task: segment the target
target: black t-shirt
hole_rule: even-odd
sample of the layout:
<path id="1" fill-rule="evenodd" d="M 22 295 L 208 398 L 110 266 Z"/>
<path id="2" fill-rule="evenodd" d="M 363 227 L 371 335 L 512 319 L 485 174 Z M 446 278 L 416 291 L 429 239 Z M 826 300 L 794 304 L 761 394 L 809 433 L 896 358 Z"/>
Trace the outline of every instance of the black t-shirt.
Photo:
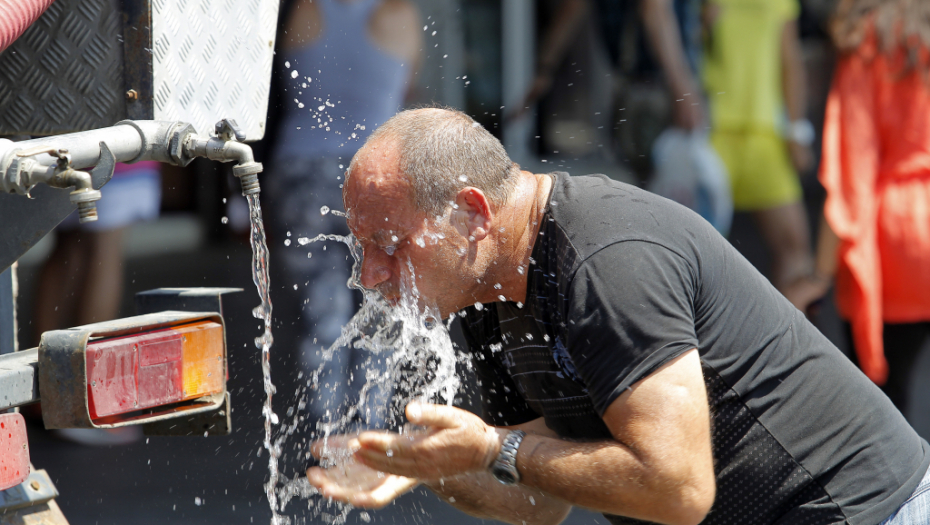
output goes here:
<path id="1" fill-rule="evenodd" d="M 699 350 L 712 418 L 712 440 L 717 487 L 716 500 L 704 524 L 878 524 L 909 497 L 930 465 L 930 447 L 914 431 L 890 401 L 702 218 L 678 204 L 603 176 L 573 177 L 557 172 L 544 222 L 535 243 L 528 275 L 527 304 L 495 303 L 480 311 L 469 307 L 462 326 L 472 351 L 486 422 L 497 425 L 514 425 L 543 417 L 548 427 L 569 440 L 611 437 L 600 416 L 624 390 L 691 348 Z M 613 524 L 642 522 L 607 515 Z"/>

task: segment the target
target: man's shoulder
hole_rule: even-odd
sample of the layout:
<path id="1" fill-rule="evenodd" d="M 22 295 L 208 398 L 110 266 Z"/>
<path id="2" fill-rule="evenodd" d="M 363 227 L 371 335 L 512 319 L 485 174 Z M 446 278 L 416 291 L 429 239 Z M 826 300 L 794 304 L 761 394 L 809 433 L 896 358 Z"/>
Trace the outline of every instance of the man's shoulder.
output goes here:
<path id="1" fill-rule="evenodd" d="M 694 248 L 708 242 L 713 243 L 721 240 L 715 230 L 701 217 L 686 207 L 630 184 L 610 179 L 603 175 L 571 176 L 565 173 L 555 173 L 556 178 L 549 204 L 550 229 L 556 237 L 564 237 L 563 243 L 569 245 L 575 253 L 574 259 L 580 262 L 603 249 L 620 242 L 639 241 L 674 251 L 684 256 L 697 253 Z"/>

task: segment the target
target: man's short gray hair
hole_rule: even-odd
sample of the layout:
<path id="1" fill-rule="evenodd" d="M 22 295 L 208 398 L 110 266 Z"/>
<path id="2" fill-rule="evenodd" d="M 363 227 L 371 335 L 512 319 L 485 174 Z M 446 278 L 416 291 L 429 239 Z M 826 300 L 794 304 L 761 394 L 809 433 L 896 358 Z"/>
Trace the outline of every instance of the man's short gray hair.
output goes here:
<path id="1" fill-rule="evenodd" d="M 422 108 L 400 112 L 380 126 L 366 141 L 366 145 L 384 139 L 396 141 L 400 150 L 400 165 L 411 184 L 414 200 L 418 209 L 434 216 L 441 216 L 454 201 L 457 193 L 467 185 L 483 191 L 493 205 L 504 205 L 514 188 L 520 168 L 509 157 L 501 143 L 483 127 L 467 115 L 457 110 L 441 108 Z M 349 173 L 354 169 L 354 158 Z"/>

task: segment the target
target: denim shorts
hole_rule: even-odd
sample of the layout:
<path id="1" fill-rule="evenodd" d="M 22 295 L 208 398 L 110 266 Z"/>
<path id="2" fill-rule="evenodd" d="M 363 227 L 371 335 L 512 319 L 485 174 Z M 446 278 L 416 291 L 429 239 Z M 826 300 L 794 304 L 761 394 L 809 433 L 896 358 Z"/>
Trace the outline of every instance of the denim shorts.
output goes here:
<path id="1" fill-rule="evenodd" d="M 892 515 L 879 525 L 923 525 L 930 524 L 930 470 L 928 470 L 919 485 L 905 503 L 900 506 Z"/>

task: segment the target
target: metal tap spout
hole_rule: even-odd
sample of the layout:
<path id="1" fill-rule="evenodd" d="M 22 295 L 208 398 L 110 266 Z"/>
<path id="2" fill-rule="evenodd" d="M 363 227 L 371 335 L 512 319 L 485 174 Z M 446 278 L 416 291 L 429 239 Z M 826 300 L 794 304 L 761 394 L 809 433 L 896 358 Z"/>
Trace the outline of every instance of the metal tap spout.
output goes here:
<path id="1" fill-rule="evenodd" d="M 262 164 L 254 161 L 253 153 L 251 147 L 241 142 L 245 137 L 236 124 L 234 120 L 224 119 L 216 124 L 216 137 L 205 137 L 197 135 L 189 135 L 184 146 L 185 156 L 194 157 L 202 157 L 221 162 L 237 162 L 232 170 L 234 175 L 240 179 L 243 196 L 260 193 L 260 188 L 257 175 L 263 171 Z"/>
<path id="2" fill-rule="evenodd" d="M 93 182 L 91 174 L 85 171 L 76 170 L 72 166 L 72 159 L 68 149 L 57 149 L 45 146 L 39 146 L 22 151 L 17 151 L 16 155 L 22 164 L 21 176 L 26 196 L 35 184 L 44 183 L 52 187 L 61 188 L 74 188 L 69 197 L 71 202 L 77 205 L 79 213 L 79 219 L 81 223 L 91 222 L 97 220 L 96 202 L 101 199 L 101 192 L 93 188 Z M 31 158 L 41 154 L 47 154 L 57 159 L 54 165 L 48 166 L 42 164 Z"/>

